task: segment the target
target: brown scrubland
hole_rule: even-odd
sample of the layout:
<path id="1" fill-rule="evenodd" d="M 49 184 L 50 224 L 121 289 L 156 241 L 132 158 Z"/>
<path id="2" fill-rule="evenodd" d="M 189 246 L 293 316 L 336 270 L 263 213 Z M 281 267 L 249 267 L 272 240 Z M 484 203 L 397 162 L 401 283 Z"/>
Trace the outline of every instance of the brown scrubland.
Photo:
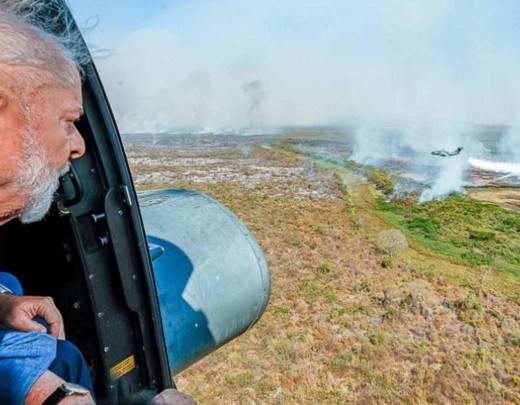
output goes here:
<path id="1" fill-rule="evenodd" d="M 270 304 L 262 318 L 252 329 L 175 377 L 179 389 L 192 394 L 200 404 L 379 404 L 383 403 L 436 404 L 520 404 L 520 279 L 483 266 L 472 266 L 451 260 L 409 240 L 374 208 L 378 193 L 371 183 L 283 150 L 253 144 L 245 148 L 210 148 L 193 150 L 128 143 L 127 151 L 134 178 L 139 189 L 164 188 L 184 188 L 202 191 L 224 203 L 244 221 L 262 246 L 270 266 L 272 285 Z"/>

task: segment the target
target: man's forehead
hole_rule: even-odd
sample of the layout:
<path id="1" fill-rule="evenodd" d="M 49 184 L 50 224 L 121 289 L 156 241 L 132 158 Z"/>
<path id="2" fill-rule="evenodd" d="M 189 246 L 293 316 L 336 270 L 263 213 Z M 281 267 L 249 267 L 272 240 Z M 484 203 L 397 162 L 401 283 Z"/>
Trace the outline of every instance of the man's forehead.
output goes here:
<path id="1" fill-rule="evenodd" d="M 47 98 L 50 103 L 55 103 L 59 108 L 65 112 L 69 112 L 78 114 L 82 115 L 83 111 L 81 89 L 68 87 L 69 88 L 57 87 L 53 87 L 46 89 L 48 91 Z"/>
<path id="2" fill-rule="evenodd" d="M 6 82 L 6 84 L 11 84 L 15 90 L 19 91 L 21 87 L 29 87 L 34 91 L 39 91 L 47 89 L 63 89 L 76 87 L 81 88 L 81 80 L 79 72 L 77 72 L 77 81 L 74 86 L 68 82 L 61 80 L 50 72 L 37 67 L 25 65 L 11 65 L 0 62 L 0 82 Z"/>

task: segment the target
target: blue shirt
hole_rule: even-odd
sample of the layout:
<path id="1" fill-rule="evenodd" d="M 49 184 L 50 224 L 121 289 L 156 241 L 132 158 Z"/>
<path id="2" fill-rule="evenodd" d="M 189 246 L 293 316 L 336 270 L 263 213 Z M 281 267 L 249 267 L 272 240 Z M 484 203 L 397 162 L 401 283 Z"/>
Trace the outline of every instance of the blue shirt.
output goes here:
<path id="1" fill-rule="evenodd" d="M 38 332 L 22 332 L 6 329 L 0 329 L 0 403 L 7 405 L 22 405 L 31 387 L 49 367 L 56 356 L 56 349 L 57 343 L 55 338 L 49 334 Z"/>

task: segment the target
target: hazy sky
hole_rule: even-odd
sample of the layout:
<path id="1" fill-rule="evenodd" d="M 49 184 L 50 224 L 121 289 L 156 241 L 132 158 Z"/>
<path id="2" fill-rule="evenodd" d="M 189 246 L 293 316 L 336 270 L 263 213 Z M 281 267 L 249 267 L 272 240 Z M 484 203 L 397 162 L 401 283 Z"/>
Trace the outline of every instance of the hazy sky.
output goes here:
<path id="1" fill-rule="evenodd" d="M 91 26 L 86 40 L 100 51 L 95 60 L 123 131 L 164 130 L 181 126 L 213 128 L 290 124 L 315 124 L 359 122 L 386 123 L 441 121 L 520 124 L 520 4 L 519 0 L 481 1 L 432 1 L 365 0 L 297 1 L 291 0 L 209 1 L 68 0 L 80 26 Z"/>

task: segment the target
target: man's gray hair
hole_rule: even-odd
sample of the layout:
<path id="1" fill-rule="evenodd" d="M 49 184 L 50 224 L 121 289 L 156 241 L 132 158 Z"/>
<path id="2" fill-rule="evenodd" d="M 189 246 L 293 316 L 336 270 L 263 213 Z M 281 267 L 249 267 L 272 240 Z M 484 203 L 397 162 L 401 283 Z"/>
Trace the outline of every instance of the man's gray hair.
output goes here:
<path id="1" fill-rule="evenodd" d="M 78 85 L 81 69 L 81 61 L 86 57 L 80 57 L 81 51 L 81 42 L 78 35 L 71 28 L 72 22 L 63 8 L 61 1 L 51 0 L 0 0 L 0 71 L 2 64 L 14 67 L 27 67 L 33 69 L 24 69 L 20 74 L 24 84 L 34 86 L 40 84 L 42 77 L 41 72 L 49 73 L 54 84 L 66 87 Z"/>

